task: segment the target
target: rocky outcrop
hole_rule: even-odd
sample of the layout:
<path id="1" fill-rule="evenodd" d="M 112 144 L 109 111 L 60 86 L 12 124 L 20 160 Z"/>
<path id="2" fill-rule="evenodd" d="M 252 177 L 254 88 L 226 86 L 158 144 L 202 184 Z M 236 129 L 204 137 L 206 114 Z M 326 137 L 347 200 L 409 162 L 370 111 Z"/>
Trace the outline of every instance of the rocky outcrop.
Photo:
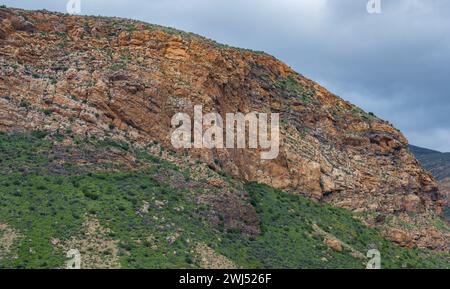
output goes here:
<path id="1" fill-rule="evenodd" d="M 439 183 L 440 190 L 445 197 L 446 201 L 446 212 L 445 216 L 448 222 L 450 222 L 450 178 L 446 178 L 442 180 Z"/>
<path id="2" fill-rule="evenodd" d="M 432 218 L 441 213 L 444 201 L 432 176 L 424 171 L 409 151 L 407 141 L 401 133 L 387 123 L 343 100 L 269 55 L 223 46 L 199 36 L 140 22 L 114 18 L 70 16 L 42 11 L 31 12 L 1 8 L 0 13 L 0 56 L 1 67 L 0 84 L 0 131 L 37 130 L 69 131 L 82 135 L 108 136 L 143 146 L 156 141 L 171 149 L 171 118 L 175 113 L 184 112 L 192 116 L 194 105 L 203 105 L 204 112 L 216 111 L 221 114 L 236 112 L 280 112 L 281 126 L 281 145 L 279 157 L 274 160 L 261 160 L 260 151 L 251 149 L 177 150 L 179 154 L 189 154 L 217 170 L 244 181 L 258 181 L 296 194 L 300 194 L 357 212 L 367 212 L 365 219 L 368 224 L 384 227 L 409 214 L 423 219 Z M 255 233 L 255 221 L 251 215 L 249 224 L 229 224 Z M 424 238 L 425 228 L 417 227 L 415 245 Z M 442 231 L 437 238 L 442 245 L 447 237 Z M 223 207 L 216 199 L 213 204 Z"/>

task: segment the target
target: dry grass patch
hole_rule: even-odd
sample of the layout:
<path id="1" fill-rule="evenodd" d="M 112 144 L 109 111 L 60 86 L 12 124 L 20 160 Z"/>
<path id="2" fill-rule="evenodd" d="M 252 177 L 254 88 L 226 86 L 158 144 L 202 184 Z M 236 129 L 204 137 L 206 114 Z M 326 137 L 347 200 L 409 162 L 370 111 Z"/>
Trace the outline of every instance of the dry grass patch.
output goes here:
<path id="1" fill-rule="evenodd" d="M 211 248 L 205 244 L 200 243 L 196 246 L 195 250 L 198 256 L 198 260 L 201 268 L 206 269 L 237 269 L 236 265 L 230 260 L 224 256 L 217 253 Z"/>
<path id="2" fill-rule="evenodd" d="M 105 269 L 120 268 L 120 265 L 118 255 L 118 241 L 113 239 L 111 236 L 111 230 L 107 228 L 102 227 L 98 220 L 94 218 L 87 218 L 83 225 L 83 232 L 81 235 L 72 237 L 61 246 L 65 252 L 74 249 L 79 250 L 81 257 L 81 269 Z"/>
<path id="3" fill-rule="evenodd" d="M 11 253 L 12 248 L 15 243 L 21 236 L 18 232 L 9 226 L 5 224 L 0 223 L 0 260 L 5 257 L 10 255 Z"/>

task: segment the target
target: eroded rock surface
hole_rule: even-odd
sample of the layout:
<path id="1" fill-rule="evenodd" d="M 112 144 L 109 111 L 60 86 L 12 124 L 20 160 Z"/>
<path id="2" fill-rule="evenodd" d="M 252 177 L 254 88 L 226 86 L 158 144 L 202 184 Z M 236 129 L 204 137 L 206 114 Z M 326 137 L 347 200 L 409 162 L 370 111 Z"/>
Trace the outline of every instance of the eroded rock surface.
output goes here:
<path id="1" fill-rule="evenodd" d="M 412 242 L 417 245 L 448 250 L 448 240 L 445 232 L 437 231 L 436 238 L 430 239 L 426 235 L 432 225 L 423 221 L 441 214 L 444 198 L 432 176 L 422 169 L 407 147 L 408 143 L 403 134 L 387 123 L 343 100 L 269 55 L 223 46 L 199 36 L 135 21 L 113 18 L 70 16 L 42 11 L 31 12 L 0 8 L 0 131 L 41 130 L 70 131 L 76 134 L 109 137 L 142 145 L 156 141 L 171 149 L 171 118 L 175 113 L 184 112 L 193 115 L 193 105 L 203 105 L 205 112 L 216 111 L 220 113 L 279 112 L 281 120 L 281 145 L 279 157 L 273 161 L 261 160 L 260 151 L 248 149 L 229 149 L 176 151 L 180 154 L 187 153 L 215 168 L 243 181 L 256 181 L 297 194 L 301 194 L 357 212 L 367 212 L 365 219 L 369 225 L 385 227 L 413 213 L 415 218 Z M 229 223 L 229 227 L 238 227 L 252 233 L 258 233 L 257 221 L 250 212 L 248 224 Z M 386 235 L 403 244 L 409 245 L 399 232 Z M 212 199 L 212 203 L 226 211 L 220 201 Z"/>

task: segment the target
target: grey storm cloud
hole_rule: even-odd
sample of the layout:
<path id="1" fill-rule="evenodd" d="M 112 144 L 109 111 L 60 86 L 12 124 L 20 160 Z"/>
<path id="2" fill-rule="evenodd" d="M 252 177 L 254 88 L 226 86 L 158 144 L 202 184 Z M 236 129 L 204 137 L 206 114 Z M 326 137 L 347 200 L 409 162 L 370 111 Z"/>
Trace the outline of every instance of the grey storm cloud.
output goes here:
<path id="1" fill-rule="evenodd" d="M 369 14 L 366 10 L 367 0 L 81 0 L 82 14 L 125 17 L 177 28 L 203 35 L 234 46 L 266 51 L 280 59 L 302 74 L 322 84 L 331 91 L 390 122 L 403 131 L 413 144 L 443 151 L 450 151 L 450 41 L 450 0 L 381 0 L 382 14 Z M 34 1 L 0 1 L 8 6 L 30 9 L 43 9 L 65 12 L 66 0 L 46 0 Z"/>

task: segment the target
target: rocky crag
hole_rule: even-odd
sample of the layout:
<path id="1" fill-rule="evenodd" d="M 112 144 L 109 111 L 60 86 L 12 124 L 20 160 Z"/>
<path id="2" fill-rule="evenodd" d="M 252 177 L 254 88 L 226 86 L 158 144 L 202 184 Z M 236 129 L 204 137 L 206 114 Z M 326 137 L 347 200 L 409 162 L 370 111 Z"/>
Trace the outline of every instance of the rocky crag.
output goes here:
<path id="1" fill-rule="evenodd" d="M 230 112 L 280 112 L 281 126 L 281 144 L 279 157 L 274 160 L 261 160 L 259 151 L 250 149 L 174 150 L 174 154 L 200 162 L 243 182 L 259 182 L 295 194 L 299 194 L 349 210 L 369 225 L 379 228 L 384 235 L 402 246 L 448 250 L 448 231 L 432 224 L 442 213 L 444 198 L 431 174 L 425 171 L 410 152 L 405 137 L 388 123 L 343 100 L 271 56 L 263 53 L 228 47 L 196 35 L 140 22 L 116 18 L 72 16 L 48 12 L 0 8 L 0 130 L 4 132 L 37 131 L 70 132 L 77 135 L 101 138 L 111 138 L 141 147 L 157 142 L 171 151 L 171 118 L 175 113 L 184 112 L 192 115 L 194 105 L 202 105 L 205 112 L 216 111 L 223 115 Z"/>

